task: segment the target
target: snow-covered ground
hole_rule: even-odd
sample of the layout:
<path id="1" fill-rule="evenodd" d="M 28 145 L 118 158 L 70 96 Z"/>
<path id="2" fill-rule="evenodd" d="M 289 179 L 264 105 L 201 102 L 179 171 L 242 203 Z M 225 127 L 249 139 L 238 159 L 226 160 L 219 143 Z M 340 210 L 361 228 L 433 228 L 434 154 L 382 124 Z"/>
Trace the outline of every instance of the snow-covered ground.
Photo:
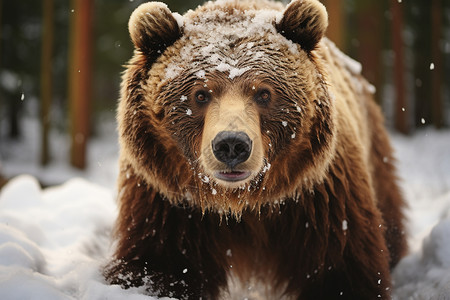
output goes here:
<path id="1" fill-rule="evenodd" d="M 450 300 L 450 131 L 435 131 L 428 129 L 416 133 L 412 138 L 393 134 L 393 142 L 396 149 L 396 155 L 399 161 L 398 166 L 405 197 L 410 205 L 406 213 L 409 219 L 408 227 L 410 254 L 400 262 L 394 271 L 393 277 L 395 282 L 395 295 L 398 300 L 408 299 L 415 300 Z"/>
<path id="2" fill-rule="evenodd" d="M 37 131 L 32 131 L 39 127 L 32 123 L 27 126 L 27 136 L 19 142 L 0 145 L 0 169 L 4 175 L 31 174 L 18 176 L 9 182 L 0 192 L 0 299 L 125 299 L 153 299 L 142 295 L 139 289 L 123 290 L 116 286 L 107 285 L 98 271 L 108 253 L 109 234 L 117 213 L 115 202 L 115 179 L 117 172 L 117 145 L 113 126 L 106 126 L 101 135 L 90 143 L 89 154 L 90 166 L 87 171 L 75 171 L 66 164 L 67 140 L 65 136 L 52 133 L 52 142 L 55 158 L 54 163 L 46 168 L 38 167 Z M 394 298 L 399 300 L 408 299 L 450 299 L 450 131 L 436 131 L 429 129 L 419 131 L 412 138 L 393 134 L 402 186 L 409 204 L 408 215 L 409 240 L 411 252 L 396 268 L 393 275 L 395 283 Z M 41 188 L 36 178 L 45 184 L 60 184 L 46 189 Z"/>

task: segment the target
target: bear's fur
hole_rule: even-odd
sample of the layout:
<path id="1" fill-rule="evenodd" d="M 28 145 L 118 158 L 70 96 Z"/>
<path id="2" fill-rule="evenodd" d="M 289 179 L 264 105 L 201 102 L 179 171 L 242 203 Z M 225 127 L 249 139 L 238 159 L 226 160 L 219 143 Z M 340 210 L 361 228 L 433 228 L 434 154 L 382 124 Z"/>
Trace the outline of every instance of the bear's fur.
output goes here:
<path id="1" fill-rule="evenodd" d="M 359 65 L 340 52 L 330 41 L 323 37 L 328 24 L 325 8 L 316 0 L 294 0 L 286 7 L 272 2 L 223 0 L 208 3 L 182 16 L 172 13 L 164 3 L 151 2 L 141 5 L 130 17 L 129 31 L 136 50 L 124 73 L 118 115 L 120 141 L 119 214 L 116 226 L 116 247 L 113 260 L 104 268 L 108 282 L 126 287 L 144 285 L 150 295 L 177 297 L 181 299 L 388 299 L 390 294 L 390 270 L 406 251 L 402 212 L 403 202 L 397 186 L 391 148 L 380 111 L 372 98 L 372 88 L 360 74 Z"/>

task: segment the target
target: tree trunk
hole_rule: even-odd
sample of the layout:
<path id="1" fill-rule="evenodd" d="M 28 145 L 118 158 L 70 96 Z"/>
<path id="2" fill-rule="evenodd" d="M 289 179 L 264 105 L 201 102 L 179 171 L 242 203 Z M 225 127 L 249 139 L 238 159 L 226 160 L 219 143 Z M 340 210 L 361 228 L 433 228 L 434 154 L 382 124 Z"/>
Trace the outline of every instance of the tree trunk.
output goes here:
<path id="1" fill-rule="evenodd" d="M 53 0 L 44 0 L 42 5 L 43 11 L 43 35 L 42 42 L 41 65 L 41 124 L 42 128 L 41 137 L 41 165 L 47 165 L 50 159 L 49 142 L 49 134 L 51 119 L 52 87 L 52 65 L 54 30 L 54 5 Z"/>
<path id="2" fill-rule="evenodd" d="M 327 9 L 329 17 L 329 26 L 327 30 L 327 36 L 341 49 L 345 49 L 345 38 L 343 29 L 345 25 L 344 19 L 343 2 L 342 0 L 325 0 L 321 2 L 323 2 Z"/>
<path id="3" fill-rule="evenodd" d="M 432 0 L 431 15 L 431 45 L 432 49 L 431 76 L 431 87 L 432 117 L 434 126 L 439 129 L 444 125 L 444 115 L 443 113 L 444 109 L 442 95 L 441 91 L 442 87 L 443 61 L 443 55 L 440 47 L 442 35 L 443 21 L 443 13 L 442 0 Z"/>
<path id="4" fill-rule="evenodd" d="M 13 139 L 17 139 L 19 138 L 21 134 L 21 130 L 19 122 L 19 114 L 20 110 L 21 102 L 19 99 L 20 95 L 15 93 L 14 94 L 14 98 L 10 99 L 8 116 L 9 114 L 9 138 Z"/>
<path id="5" fill-rule="evenodd" d="M 86 147 L 90 132 L 90 118 L 91 82 L 92 52 L 91 48 L 93 5 L 93 1 L 89 0 L 72 0 L 71 5 L 72 9 L 71 14 L 70 39 L 69 50 L 70 61 L 69 68 L 69 96 L 70 108 L 71 130 L 71 164 L 76 167 L 81 169 L 86 167 Z"/>
<path id="6" fill-rule="evenodd" d="M 2 55 L 1 51 L 2 45 L 1 43 L 2 39 L 2 11 L 3 13 L 2 6 L 2 0 L 0 0 L 0 70 L 1 68 L 1 59 Z M 3 110 L 2 103 L 2 92 L 0 89 L 0 117 L 2 114 L 2 108 Z M 0 122 L 0 137 L 1 139 L 2 126 L 2 122 Z"/>
<path id="7" fill-rule="evenodd" d="M 377 91 L 380 91 L 383 85 L 383 68 L 382 57 L 384 41 L 384 20 L 383 16 L 384 12 L 384 1 L 364 0 L 366 1 L 358 1 L 357 22 L 357 36 L 359 43 L 358 55 L 357 58 L 361 63 L 363 67 L 362 72 L 365 77 L 377 88 Z M 379 95 L 382 93 L 377 93 L 377 101 L 380 103 Z"/>
<path id="8" fill-rule="evenodd" d="M 413 9 L 410 21 L 413 32 L 414 39 L 413 50 L 414 65 L 413 72 L 415 82 L 414 95 L 415 112 L 414 115 L 414 123 L 416 127 L 420 127 L 432 122 L 431 76 L 430 67 L 432 53 L 431 52 L 431 41 L 430 37 L 431 29 L 431 1 L 413 0 L 411 4 Z"/>
<path id="9" fill-rule="evenodd" d="M 395 100 L 395 109 L 394 113 L 395 119 L 395 128 L 400 132 L 407 135 L 410 131 L 408 113 L 408 107 L 406 101 L 405 81 L 404 58 L 404 52 L 403 29 L 404 24 L 403 19 L 403 4 L 398 2 L 398 0 L 391 0 L 392 24 L 392 45 L 395 56 L 394 68 Z"/>

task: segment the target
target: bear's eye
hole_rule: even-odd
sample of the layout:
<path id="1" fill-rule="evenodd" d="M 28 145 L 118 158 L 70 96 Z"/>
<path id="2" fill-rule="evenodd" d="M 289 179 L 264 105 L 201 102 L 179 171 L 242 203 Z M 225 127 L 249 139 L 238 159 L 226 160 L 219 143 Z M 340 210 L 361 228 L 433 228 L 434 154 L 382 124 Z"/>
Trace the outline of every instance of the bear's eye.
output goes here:
<path id="1" fill-rule="evenodd" d="M 271 95 L 270 91 L 266 89 L 263 89 L 259 91 L 258 92 L 254 97 L 256 102 L 259 104 L 265 105 L 266 104 L 271 100 Z"/>
<path id="2" fill-rule="evenodd" d="M 205 103 L 209 101 L 209 95 L 204 91 L 198 91 L 197 93 L 196 91 L 195 98 L 196 102 L 201 103 Z"/>

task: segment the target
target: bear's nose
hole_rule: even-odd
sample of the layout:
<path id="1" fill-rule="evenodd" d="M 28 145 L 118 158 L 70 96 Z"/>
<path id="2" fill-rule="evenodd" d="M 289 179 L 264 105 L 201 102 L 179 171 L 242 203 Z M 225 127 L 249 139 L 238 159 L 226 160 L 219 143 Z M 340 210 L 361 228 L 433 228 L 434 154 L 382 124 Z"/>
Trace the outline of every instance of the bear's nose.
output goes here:
<path id="1" fill-rule="evenodd" d="M 213 152 L 216 158 L 220 161 L 224 163 L 230 168 L 232 169 L 240 163 L 244 162 L 249 158 L 252 148 L 252 142 L 248 135 L 244 132 L 226 131 L 220 131 L 212 141 L 212 146 Z"/>

